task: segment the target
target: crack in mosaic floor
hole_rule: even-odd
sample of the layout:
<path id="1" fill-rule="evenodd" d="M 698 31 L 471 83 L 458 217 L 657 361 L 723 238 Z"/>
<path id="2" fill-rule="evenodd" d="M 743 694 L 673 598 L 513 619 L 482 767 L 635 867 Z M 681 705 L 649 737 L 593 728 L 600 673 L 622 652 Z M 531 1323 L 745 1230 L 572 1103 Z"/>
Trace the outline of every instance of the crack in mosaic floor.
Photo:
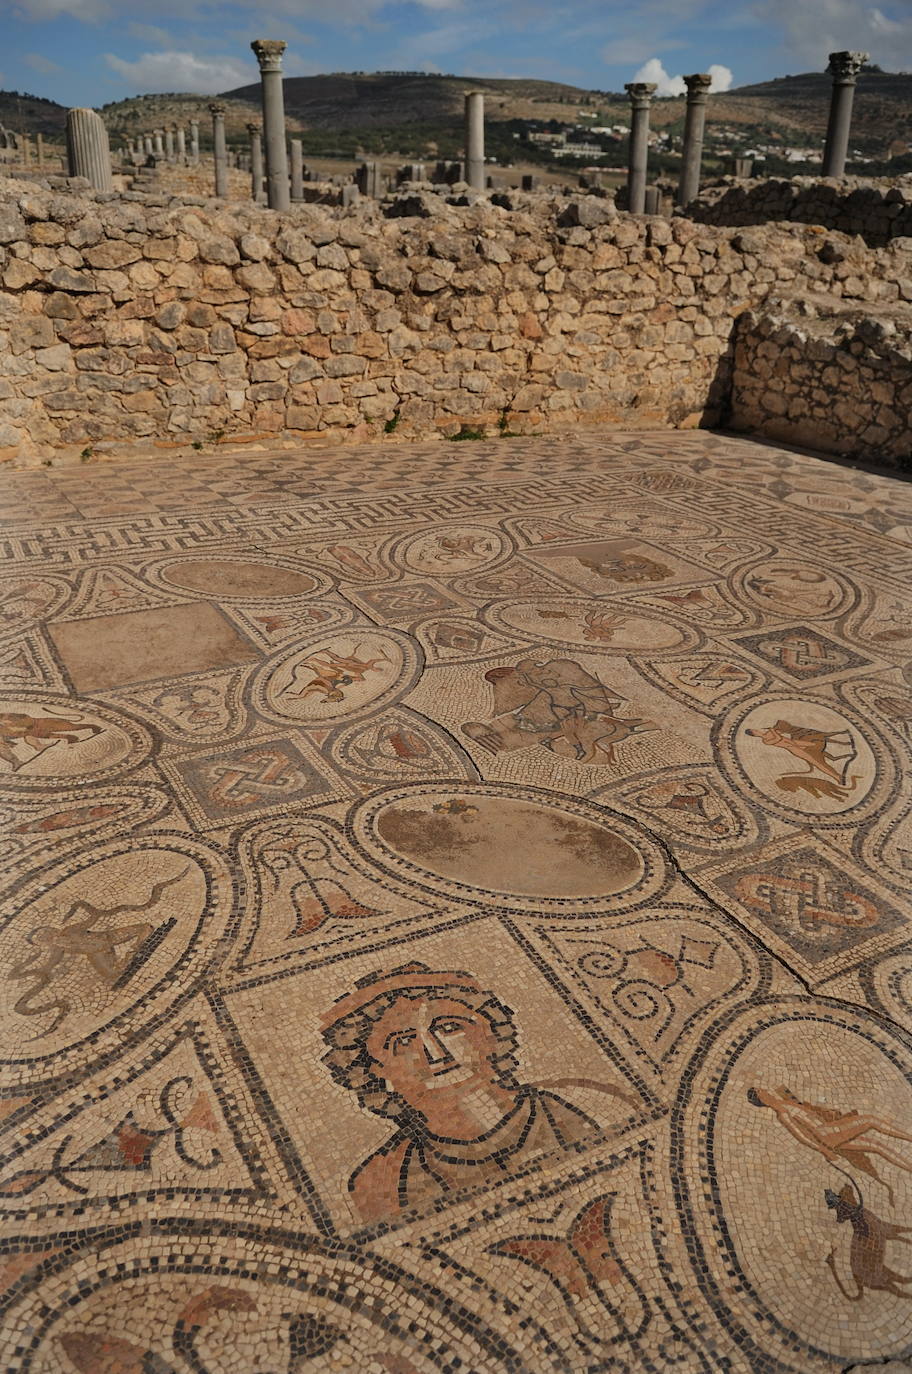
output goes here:
<path id="1" fill-rule="evenodd" d="M 725 435 L 666 433 L 213 457 L 0 476 L 0 842 L 5 878 L 0 935 L 0 1275 L 4 1368 L 34 1374 L 287 1374 L 344 1368 L 402 1374 L 589 1371 L 811 1374 L 906 1355 L 912 1347 L 912 956 L 909 939 L 912 868 L 912 487 Z"/>

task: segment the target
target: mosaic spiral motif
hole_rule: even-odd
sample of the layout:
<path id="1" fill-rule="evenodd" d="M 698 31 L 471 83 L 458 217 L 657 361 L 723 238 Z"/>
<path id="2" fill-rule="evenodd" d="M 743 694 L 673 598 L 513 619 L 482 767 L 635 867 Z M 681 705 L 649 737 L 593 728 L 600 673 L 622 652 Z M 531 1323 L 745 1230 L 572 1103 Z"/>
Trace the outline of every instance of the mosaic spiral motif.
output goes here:
<path id="1" fill-rule="evenodd" d="M 0 1289 L 3 1368 L 40 1374 L 295 1374 L 344 1368 L 399 1374 L 559 1374 L 574 1369 L 660 1374 L 820 1374 L 907 1356 L 912 1346 L 912 961 L 908 955 L 912 861 L 909 495 L 904 487 L 731 438 L 689 433 L 447 446 L 270 454 L 129 465 L 2 474 L 5 565 L 0 577 Z"/>

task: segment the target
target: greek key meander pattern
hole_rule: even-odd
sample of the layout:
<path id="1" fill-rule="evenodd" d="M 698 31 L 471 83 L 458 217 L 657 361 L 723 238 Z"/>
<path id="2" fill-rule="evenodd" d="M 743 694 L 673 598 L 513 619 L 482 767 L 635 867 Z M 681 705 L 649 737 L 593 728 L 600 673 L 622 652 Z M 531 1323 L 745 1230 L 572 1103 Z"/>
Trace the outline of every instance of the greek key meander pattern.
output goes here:
<path id="1" fill-rule="evenodd" d="M 912 488 L 764 445 L 696 432 L 236 455 L 0 475 L 0 847 L 4 877 L 0 932 L 0 1291 L 3 1368 L 40 1374 L 289 1374 L 345 1368 L 407 1374 L 465 1371 L 821 1374 L 912 1352 L 912 957 L 909 938 L 912 873 Z"/>

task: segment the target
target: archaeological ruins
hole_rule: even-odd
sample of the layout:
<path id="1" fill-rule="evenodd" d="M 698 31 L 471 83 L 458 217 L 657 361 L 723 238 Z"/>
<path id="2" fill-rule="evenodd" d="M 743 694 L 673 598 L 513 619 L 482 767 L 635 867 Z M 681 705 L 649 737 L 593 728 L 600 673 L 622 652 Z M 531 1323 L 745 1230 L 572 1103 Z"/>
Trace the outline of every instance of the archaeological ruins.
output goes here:
<path id="1" fill-rule="evenodd" d="M 713 77 L 687 74 L 679 176 L 655 174 L 656 83 L 630 81 L 626 184 L 615 193 L 582 174 L 563 188 L 494 175 L 482 80 L 459 88 L 461 154 L 389 168 L 373 153 L 343 177 L 316 168 L 285 109 L 283 40 L 257 39 L 261 113 L 206 95 L 188 118 L 156 115 L 124 138 L 93 108 L 68 111 L 65 145 L 0 127 L 0 973 L 0 1365 L 12 1374 L 841 1374 L 912 1373 L 912 486 L 912 177 L 854 176 L 850 130 L 869 55 L 832 52 L 829 116 L 818 176 L 703 175 Z"/>

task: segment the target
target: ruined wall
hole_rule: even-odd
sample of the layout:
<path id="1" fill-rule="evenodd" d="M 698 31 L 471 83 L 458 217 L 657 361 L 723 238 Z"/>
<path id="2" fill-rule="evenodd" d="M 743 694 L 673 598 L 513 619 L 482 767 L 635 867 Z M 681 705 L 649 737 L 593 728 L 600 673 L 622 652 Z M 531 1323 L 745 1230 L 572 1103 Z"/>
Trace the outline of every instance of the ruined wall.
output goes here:
<path id="1" fill-rule="evenodd" d="M 55 449 L 146 438 L 204 442 L 218 433 L 281 432 L 364 440 L 393 425 L 397 433 L 425 437 L 470 429 L 556 431 L 582 424 L 667 425 L 711 423 L 724 418 L 731 387 L 734 322 L 773 290 L 824 291 L 844 300 L 880 300 L 887 308 L 912 292 L 912 256 L 899 242 L 856 261 L 852 248 L 795 225 L 744 231 L 700 227 L 687 220 L 619 216 L 606 201 L 550 202 L 509 212 L 485 203 L 459 208 L 429 195 L 382 210 L 372 201 L 346 212 L 299 206 L 286 217 L 248 206 L 144 202 L 141 198 L 95 197 L 0 182 L 0 453 L 37 461 Z"/>
<path id="2" fill-rule="evenodd" d="M 728 181 L 707 187 L 687 207 L 687 216 L 698 223 L 722 226 L 745 226 L 787 221 L 819 226 L 851 235 L 860 235 L 869 246 L 883 246 L 895 238 L 912 236 L 912 178 L 866 180 L 858 179 L 771 178 L 746 181 Z"/>
<path id="3" fill-rule="evenodd" d="M 730 421 L 731 427 L 773 439 L 905 468 L 912 466 L 912 308 L 895 310 L 890 318 L 859 316 L 797 318 L 784 307 L 745 312 L 738 321 Z"/>

